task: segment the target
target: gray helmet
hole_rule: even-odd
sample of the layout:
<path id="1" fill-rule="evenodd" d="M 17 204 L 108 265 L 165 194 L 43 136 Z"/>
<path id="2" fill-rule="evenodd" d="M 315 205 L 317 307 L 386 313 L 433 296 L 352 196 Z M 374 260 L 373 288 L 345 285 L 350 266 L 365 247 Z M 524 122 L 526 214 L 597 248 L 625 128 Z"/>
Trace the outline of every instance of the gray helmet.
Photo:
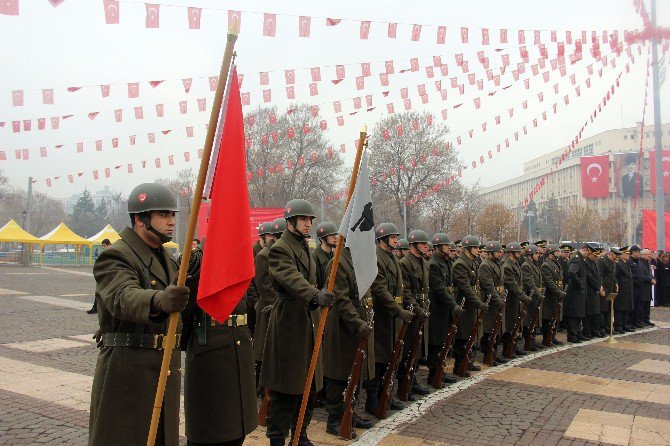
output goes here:
<path id="1" fill-rule="evenodd" d="M 428 241 L 427 243 L 429 250 L 433 250 L 434 248 L 434 246 L 432 242 Z"/>
<path id="2" fill-rule="evenodd" d="M 456 243 L 452 242 L 449 245 L 451 251 L 455 251 L 457 250 L 457 246 Z"/>
<path id="3" fill-rule="evenodd" d="M 413 243 L 425 243 L 429 242 L 429 239 L 425 231 L 421 230 L 414 230 L 409 233 L 408 238 L 408 243 L 412 244 Z"/>
<path id="4" fill-rule="evenodd" d="M 382 223 L 378 225 L 375 231 L 375 239 L 377 240 L 384 237 L 391 235 L 401 235 L 396 225 L 387 221 L 386 223 Z"/>
<path id="5" fill-rule="evenodd" d="M 444 233 L 437 233 L 433 235 L 432 239 L 432 243 L 434 246 L 447 245 L 451 244 L 451 241 L 448 235 Z"/>
<path id="6" fill-rule="evenodd" d="M 395 248 L 397 250 L 408 250 L 410 249 L 409 242 L 405 239 L 398 239 L 398 242 Z"/>
<path id="7" fill-rule="evenodd" d="M 549 253 L 554 253 L 561 250 L 557 244 L 548 244 L 546 247 L 546 252 Z"/>
<path id="8" fill-rule="evenodd" d="M 461 240 L 461 244 L 463 248 L 470 248 L 479 247 L 480 245 L 479 241 L 477 237 L 471 235 L 467 235 Z"/>
<path id="9" fill-rule="evenodd" d="M 272 222 L 261 222 L 263 223 L 259 224 L 258 231 L 260 237 L 261 235 L 261 237 L 265 235 L 272 234 Z"/>
<path id="10" fill-rule="evenodd" d="M 503 248 L 500 242 L 496 241 L 488 241 L 484 247 L 483 249 L 487 252 L 492 252 L 501 251 L 504 249 Z"/>
<path id="11" fill-rule="evenodd" d="M 271 224 L 272 226 L 270 230 L 270 233 L 274 235 L 283 233 L 287 228 L 287 226 L 286 222 L 284 218 L 276 218 Z"/>
<path id="12" fill-rule="evenodd" d="M 284 209 L 284 218 L 287 219 L 293 217 L 302 216 L 315 218 L 316 214 L 313 207 L 310 203 L 303 199 L 291 199 L 286 205 Z"/>
<path id="13" fill-rule="evenodd" d="M 521 246 L 518 242 L 511 242 L 513 243 L 508 243 L 506 246 L 506 252 L 510 253 L 511 252 L 522 252 L 523 248 Z"/>
<path id="14" fill-rule="evenodd" d="M 317 227 L 316 234 L 318 238 L 325 237 L 331 235 L 335 235 L 338 233 L 338 229 L 333 222 L 321 222 Z"/>
<path id="15" fill-rule="evenodd" d="M 178 212 L 179 210 L 176 197 L 170 189 L 163 185 L 155 183 L 144 183 L 135 187 L 131 192 L 128 199 L 128 213 L 133 214 L 151 211 L 169 211 Z"/>
<path id="16" fill-rule="evenodd" d="M 539 253 L 539 249 L 538 246 L 534 245 L 529 245 L 525 247 L 524 255 L 530 255 L 534 254 Z"/>

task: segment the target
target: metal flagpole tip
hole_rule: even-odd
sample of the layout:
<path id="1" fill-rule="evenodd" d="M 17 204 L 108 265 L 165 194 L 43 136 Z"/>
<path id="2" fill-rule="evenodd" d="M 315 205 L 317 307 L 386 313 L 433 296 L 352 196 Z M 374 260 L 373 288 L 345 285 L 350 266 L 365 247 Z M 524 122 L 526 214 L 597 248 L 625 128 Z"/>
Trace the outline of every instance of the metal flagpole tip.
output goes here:
<path id="1" fill-rule="evenodd" d="M 367 124 L 364 124 L 361 129 L 361 133 L 367 133 Z"/>
<path id="2" fill-rule="evenodd" d="M 229 35 L 233 35 L 237 37 L 239 34 L 240 28 L 238 20 L 233 20 L 229 27 L 228 33 Z"/>

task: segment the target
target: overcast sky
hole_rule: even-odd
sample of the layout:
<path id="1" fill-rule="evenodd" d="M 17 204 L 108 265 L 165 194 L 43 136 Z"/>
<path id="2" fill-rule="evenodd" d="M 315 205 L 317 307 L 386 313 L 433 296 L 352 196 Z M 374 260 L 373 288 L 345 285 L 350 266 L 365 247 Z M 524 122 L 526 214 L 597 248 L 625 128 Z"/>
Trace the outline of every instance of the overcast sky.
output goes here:
<path id="1" fill-rule="evenodd" d="M 245 74 L 242 91 L 251 93 L 252 106 L 262 104 L 262 89 L 272 88 L 272 102 L 282 110 L 289 104 L 285 91 L 284 69 L 322 67 L 318 96 L 309 96 L 310 70 L 296 70 L 296 99 L 320 105 L 334 148 L 345 142 L 349 166 L 353 159 L 353 142 L 364 122 L 370 127 L 386 114 L 386 103 L 393 102 L 397 112 L 404 107 L 399 90 L 408 86 L 413 109 L 432 111 L 440 121 L 440 111 L 447 108 L 451 137 L 466 135 L 457 149 L 464 164 L 477 159 L 526 124 L 529 132 L 489 162 L 464 176 L 464 180 L 487 186 L 520 175 L 525 161 L 568 144 L 625 66 L 625 53 L 614 68 L 609 64 L 600 79 L 596 69 L 590 77 L 585 69 L 594 59 L 584 50 L 584 61 L 568 66 L 565 78 L 547 64 L 526 90 L 521 81 L 505 91 L 518 58 L 517 29 L 539 30 L 552 58 L 556 48 L 550 44 L 550 30 L 557 30 L 560 42 L 568 29 L 578 38 L 583 30 L 620 30 L 642 27 L 630 0 L 494 1 L 461 2 L 447 1 L 299 1 L 269 2 L 197 0 L 171 0 L 160 8 L 160 29 L 145 29 L 146 8 L 144 2 L 121 0 L 120 25 L 106 25 L 102 0 L 66 0 L 55 8 L 46 0 L 20 0 L 20 16 L 0 16 L 3 38 L 0 47 L 0 121 L 8 122 L 0 131 L 0 147 L 9 159 L 0 162 L 0 167 L 14 185 L 25 187 L 29 175 L 36 178 L 35 188 L 61 198 L 86 188 L 97 190 L 107 186 L 127 193 L 137 183 L 153 180 L 189 165 L 197 169 L 196 161 L 184 162 L 183 151 L 194 153 L 203 145 L 212 96 L 207 77 L 217 74 L 225 44 L 229 9 L 242 11 L 241 32 L 236 46 L 238 71 Z M 622 74 L 621 86 L 595 123 L 587 127 L 585 138 L 608 129 L 635 125 L 641 118 L 647 47 L 640 56 L 634 50 L 635 62 L 629 74 Z M 483 48 L 494 72 L 499 72 L 502 54 L 510 54 L 512 64 L 496 89 L 488 81 L 475 53 Z M 483 93 L 468 84 L 468 78 L 455 63 L 454 55 L 462 52 L 468 61 L 470 71 L 486 81 Z M 352 97 L 372 94 L 375 110 L 352 115 Z M 425 68 L 436 54 L 450 67 L 445 78 L 436 67 L 434 79 L 426 79 Z M 74 115 L 60 123 L 60 129 L 37 131 L 37 118 Z M 186 6 L 203 7 L 200 30 L 188 30 Z M 264 12 L 277 14 L 276 38 L 262 36 Z M 394 60 L 396 73 L 386 88 L 378 80 L 386 60 Z M 371 73 L 362 91 L 356 89 L 355 76 L 361 75 L 361 62 L 371 62 Z M 312 16 L 310 38 L 298 38 L 298 16 Z M 11 120 L 32 119 L 32 132 L 12 133 Z M 345 125 L 338 128 L 331 101 L 342 100 Z M 669 2 L 659 2 L 659 24 L 668 26 Z M 414 56 L 419 59 L 420 72 L 399 74 Z M 127 82 L 140 82 L 140 97 L 128 99 Z M 12 107 L 12 90 L 24 90 L 24 106 Z M 425 82 L 430 102 L 423 106 L 417 93 L 417 85 Z M 372 21 L 368 40 L 360 40 L 360 20 Z M 338 63 L 345 65 L 346 78 L 336 85 L 332 83 Z M 532 63 L 537 57 L 532 31 L 525 32 Z M 42 104 L 42 89 L 54 88 L 54 105 Z M 447 26 L 446 45 L 436 44 L 437 25 Z M 448 100 L 442 101 L 432 82 L 442 78 L 442 88 L 448 90 Z M 387 22 L 399 22 L 396 40 L 387 38 Z M 662 112 L 668 113 L 669 90 L 665 84 L 661 91 Z M 30 148 L 30 160 L 15 160 L 14 149 Z M 423 24 L 420 41 L 412 42 L 410 38 L 413 24 Z M 466 88 L 462 96 L 449 85 L 455 75 Z M 490 29 L 490 46 L 481 47 L 481 27 Z M 531 120 L 548 110 L 548 120 L 535 129 Z M 509 44 L 499 45 L 499 29 L 509 29 Z M 461 44 L 460 27 L 469 27 L 469 45 Z M 325 27 L 325 17 L 346 19 L 336 26 Z M 198 113 L 197 98 L 207 98 L 207 112 Z M 144 106 L 144 120 L 133 119 L 135 106 Z M 577 98 L 569 75 L 574 73 L 582 95 Z M 104 168 L 122 165 L 109 179 L 104 178 Z M 269 86 L 260 85 L 259 73 L 269 71 Z M 182 78 L 194 78 L 190 92 L 185 94 Z M 165 103 L 165 118 L 157 118 L 154 107 Z M 100 84 L 111 84 L 110 97 L 101 96 Z M 179 101 L 188 101 L 188 114 L 179 114 Z M 115 122 L 114 109 L 123 109 L 123 123 Z M 70 186 L 66 175 L 85 173 Z M 147 132 L 156 132 L 156 144 L 147 144 Z M 194 138 L 186 138 L 185 127 L 194 126 Z M 149 80 L 166 80 L 154 89 L 147 84 Z M 653 123 L 651 100 L 647 110 L 647 123 Z M 126 163 L 135 164 L 135 174 L 126 174 Z M 62 177 L 47 189 L 45 178 Z M 472 99 L 482 95 L 481 109 L 476 109 Z M 154 158 L 162 157 L 162 170 L 154 168 Z M 84 142 L 84 153 L 76 153 L 76 142 Z M 99 168 L 101 179 L 94 182 L 91 172 Z M 175 166 L 166 165 L 169 154 L 175 154 Z M 541 79 L 544 71 L 552 72 L 548 84 Z M 137 135 L 137 145 L 129 145 L 128 135 Z M 97 139 L 103 140 L 103 151 L 94 150 Z M 110 139 L 119 137 L 119 147 L 113 150 Z M 41 146 L 47 147 L 48 157 L 39 158 Z M 502 115 L 501 126 L 493 126 L 496 115 Z M 551 112 L 553 102 L 558 102 L 558 114 Z M 514 118 L 510 120 L 507 109 L 514 107 Z M 609 54 L 609 45 L 602 45 L 603 55 Z M 591 88 L 585 88 L 586 77 L 591 79 Z M 481 122 L 487 122 L 487 131 L 482 133 Z M 566 55 L 572 52 L 573 45 L 566 45 Z M 100 111 L 93 121 L 87 114 Z M 69 93 L 67 87 L 85 87 Z M 536 95 L 541 92 L 545 95 L 541 104 Z M 558 83 L 559 95 L 554 94 L 553 85 Z M 475 129 L 472 140 L 467 135 L 469 129 Z M 570 106 L 562 101 L 568 93 Z M 529 69 L 520 79 L 532 76 Z M 528 110 L 520 107 L 527 98 Z M 138 163 L 148 160 L 145 170 Z M 174 129 L 165 136 L 160 130 Z"/>

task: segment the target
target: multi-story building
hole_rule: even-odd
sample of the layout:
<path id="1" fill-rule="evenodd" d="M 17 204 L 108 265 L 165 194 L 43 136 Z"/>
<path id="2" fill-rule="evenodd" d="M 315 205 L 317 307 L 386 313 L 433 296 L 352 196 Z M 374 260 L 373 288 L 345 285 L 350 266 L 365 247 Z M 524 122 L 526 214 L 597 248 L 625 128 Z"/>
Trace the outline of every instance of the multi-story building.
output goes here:
<path id="1" fill-rule="evenodd" d="M 625 177 L 637 176 L 637 162 L 640 140 L 640 125 L 635 127 L 609 130 L 583 140 L 572 150 L 570 154 L 547 179 L 545 184 L 535 196 L 533 200 L 539 208 L 553 195 L 563 209 L 576 205 L 595 210 L 603 216 L 618 207 L 624 211 L 628 224 L 628 240 L 637 242 L 642 209 L 655 209 L 655 197 L 651 192 L 649 151 L 654 148 L 654 126 L 645 126 L 643 130 L 643 151 L 640 172 L 642 180 L 639 187 L 637 203 Z M 567 148 L 564 147 L 524 163 L 524 171 L 523 175 L 481 190 L 481 196 L 487 201 L 499 203 L 521 214 L 521 203 L 546 173 L 550 172 Z M 584 198 L 582 192 L 582 183 L 580 161 L 582 156 L 608 155 L 609 165 L 609 195 L 603 198 Z M 670 122 L 661 126 L 663 147 L 667 148 L 670 137 Z"/>

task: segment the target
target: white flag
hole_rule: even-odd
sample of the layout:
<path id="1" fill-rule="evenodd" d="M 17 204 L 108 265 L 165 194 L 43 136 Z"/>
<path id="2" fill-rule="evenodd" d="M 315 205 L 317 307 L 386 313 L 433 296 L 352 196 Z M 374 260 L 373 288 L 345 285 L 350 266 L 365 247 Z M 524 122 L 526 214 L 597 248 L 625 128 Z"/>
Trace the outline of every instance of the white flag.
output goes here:
<path id="1" fill-rule="evenodd" d="M 350 250 L 360 298 L 367 292 L 377 275 L 377 266 L 372 203 L 371 199 L 369 174 L 366 154 L 363 153 L 359 173 L 352 198 L 349 203 L 338 232 L 346 238 L 346 245 Z"/>

